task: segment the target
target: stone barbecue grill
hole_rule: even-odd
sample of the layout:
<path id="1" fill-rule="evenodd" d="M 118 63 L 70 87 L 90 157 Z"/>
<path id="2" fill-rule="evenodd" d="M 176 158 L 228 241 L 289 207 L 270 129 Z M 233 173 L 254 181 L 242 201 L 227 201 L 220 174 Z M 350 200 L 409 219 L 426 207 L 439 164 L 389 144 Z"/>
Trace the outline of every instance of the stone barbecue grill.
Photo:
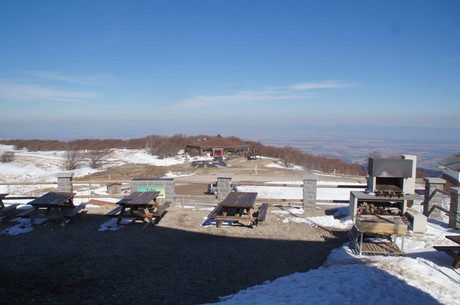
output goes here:
<path id="1" fill-rule="evenodd" d="M 415 192 L 416 164 L 416 157 L 411 155 L 404 155 L 399 159 L 369 158 L 368 165 L 367 191 L 363 192 L 356 191 L 350 193 L 350 197 L 349 210 L 354 222 L 354 226 L 350 233 L 350 237 L 351 243 L 360 254 L 368 254 L 401 255 L 403 250 L 404 238 L 402 238 L 401 249 L 398 248 L 394 242 L 377 242 L 367 241 L 366 235 L 372 240 L 373 236 L 386 236 L 387 238 L 393 236 L 402 236 L 406 235 L 410 223 L 405 215 L 409 206 L 411 206 L 414 200 L 422 199 Z"/>
<path id="2" fill-rule="evenodd" d="M 363 192 L 351 192 L 350 199 L 350 215 L 354 218 L 358 215 L 402 215 L 406 212 L 408 203 L 420 197 L 415 192 L 416 157 L 411 155 L 404 155 L 399 159 L 377 158 L 369 158 L 368 163 L 367 191 Z"/>

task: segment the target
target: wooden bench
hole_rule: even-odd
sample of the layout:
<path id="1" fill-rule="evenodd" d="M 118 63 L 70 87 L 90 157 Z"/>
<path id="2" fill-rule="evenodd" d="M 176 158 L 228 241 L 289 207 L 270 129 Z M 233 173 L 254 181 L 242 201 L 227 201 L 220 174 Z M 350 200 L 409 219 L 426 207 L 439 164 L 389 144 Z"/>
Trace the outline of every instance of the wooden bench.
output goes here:
<path id="1" fill-rule="evenodd" d="M 208 216 L 209 219 L 213 219 L 218 216 L 219 211 L 221 210 L 221 206 L 219 205 L 217 205 L 211 212 Z"/>
<path id="2" fill-rule="evenodd" d="M 267 213 L 268 209 L 268 203 L 262 203 L 257 212 L 256 213 L 255 224 L 258 225 L 258 222 L 261 222 L 265 220 L 266 218 Z"/>
<path id="3" fill-rule="evenodd" d="M 0 209 L 0 213 L 5 215 L 6 216 L 11 216 L 11 212 L 16 209 L 19 204 L 10 204 L 12 205 L 6 206 Z"/>
<path id="4" fill-rule="evenodd" d="M 80 211 L 86 207 L 86 203 L 82 203 L 78 205 L 71 209 L 67 209 L 63 210 L 63 216 L 66 217 L 73 217 Z"/>
<path id="5" fill-rule="evenodd" d="M 442 251 L 454 258 L 454 262 L 452 263 L 452 267 L 455 268 L 459 268 L 460 266 L 460 246 L 434 246 L 432 247 L 438 251 Z"/>
<path id="6" fill-rule="evenodd" d="M 24 209 L 17 214 L 16 216 L 19 217 L 27 217 L 32 213 L 36 211 L 36 209 L 32 207 L 31 208 L 25 209 Z"/>
<path id="7" fill-rule="evenodd" d="M 105 216 L 112 217 L 118 217 L 118 213 L 121 211 L 122 207 L 123 206 L 117 206 L 117 207 L 105 214 Z"/>
<path id="8" fill-rule="evenodd" d="M 162 204 L 158 206 L 158 207 L 154 214 L 154 217 L 159 217 L 159 218 L 163 217 L 167 209 L 170 207 L 171 203 L 172 202 L 166 202 Z"/>

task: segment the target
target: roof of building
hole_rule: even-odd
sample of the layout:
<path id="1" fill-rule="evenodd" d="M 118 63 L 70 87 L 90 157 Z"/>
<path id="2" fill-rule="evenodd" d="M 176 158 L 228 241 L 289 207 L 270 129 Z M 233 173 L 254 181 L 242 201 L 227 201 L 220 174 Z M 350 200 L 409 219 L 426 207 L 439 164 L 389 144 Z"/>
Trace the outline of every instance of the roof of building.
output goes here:
<path id="1" fill-rule="evenodd" d="M 439 164 L 440 164 L 451 169 L 456 171 L 460 171 L 460 152 L 450 156 L 447 158 L 439 162 Z"/>
<path id="2" fill-rule="evenodd" d="M 217 138 L 215 139 L 210 139 L 205 141 L 199 142 L 195 142 L 187 145 L 187 147 L 194 147 L 203 149 L 218 148 L 248 148 L 250 145 L 246 143 L 242 143 L 237 141 L 227 139 L 223 139 Z"/>

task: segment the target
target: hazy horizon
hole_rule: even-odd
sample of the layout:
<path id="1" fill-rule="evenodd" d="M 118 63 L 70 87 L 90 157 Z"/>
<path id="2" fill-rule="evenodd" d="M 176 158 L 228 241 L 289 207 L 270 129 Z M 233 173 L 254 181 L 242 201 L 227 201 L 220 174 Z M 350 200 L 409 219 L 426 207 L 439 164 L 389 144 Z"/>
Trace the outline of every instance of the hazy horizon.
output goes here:
<path id="1" fill-rule="evenodd" d="M 99 139 L 108 139 L 112 138 L 121 139 L 139 138 L 151 135 L 171 136 L 175 134 L 182 134 L 186 136 L 202 135 L 210 135 L 235 136 L 248 141 L 258 141 L 265 145 L 272 145 L 280 147 L 291 146 L 311 154 L 332 158 L 338 158 L 350 162 L 363 163 L 371 152 L 378 151 L 384 156 L 398 154 L 415 154 L 418 158 L 418 166 L 432 169 L 436 169 L 440 160 L 460 151 L 459 130 L 455 129 L 441 128 L 436 129 L 430 128 L 412 128 L 390 127 L 383 128 L 372 126 L 298 126 L 294 128 L 280 128 L 274 131 L 265 129 L 259 126 L 258 128 L 243 129 L 238 127 L 225 129 L 223 128 L 203 129 L 199 132 L 193 132 L 193 128 L 187 130 L 168 133 L 155 132 L 154 128 L 139 133 L 127 132 L 122 135 L 116 133 L 104 136 L 42 137 L 2 137 L 0 131 L 0 139 L 4 140 L 13 139 L 32 139 L 70 141 L 92 138 Z"/>

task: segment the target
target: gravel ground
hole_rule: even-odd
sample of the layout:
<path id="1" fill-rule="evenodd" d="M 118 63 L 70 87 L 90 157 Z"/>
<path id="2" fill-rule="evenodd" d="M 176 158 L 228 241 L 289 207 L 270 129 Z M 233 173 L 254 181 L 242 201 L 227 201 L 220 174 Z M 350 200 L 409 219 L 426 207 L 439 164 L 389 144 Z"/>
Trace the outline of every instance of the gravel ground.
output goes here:
<path id="1" fill-rule="evenodd" d="M 243 289 L 296 272 L 304 272 L 321 265 L 331 250 L 343 244 L 346 238 L 346 232 L 332 231 L 325 228 L 311 227 L 304 224 L 283 223 L 277 214 L 269 212 L 277 207 L 270 207 L 267 219 L 253 229 L 245 227 L 205 227 L 201 225 L 209 211 L 197 209 L 171 208 L 157 226 L 134 223 L 127 225 L 116 231 L 98 231 L 99 226 L 107 220 L 102 209 L 87 208 L 65 227 L 51 223 L 36 226 L 34 231 L 16 236 L 0 235 L 0 304 L 198 304 L 218 301 L 219 297 L 235 293 Z M 323 215 L 324 211 L 316 211 L 308 215 Z M 2 223 L 2 230 L 10 223 Z"/>

